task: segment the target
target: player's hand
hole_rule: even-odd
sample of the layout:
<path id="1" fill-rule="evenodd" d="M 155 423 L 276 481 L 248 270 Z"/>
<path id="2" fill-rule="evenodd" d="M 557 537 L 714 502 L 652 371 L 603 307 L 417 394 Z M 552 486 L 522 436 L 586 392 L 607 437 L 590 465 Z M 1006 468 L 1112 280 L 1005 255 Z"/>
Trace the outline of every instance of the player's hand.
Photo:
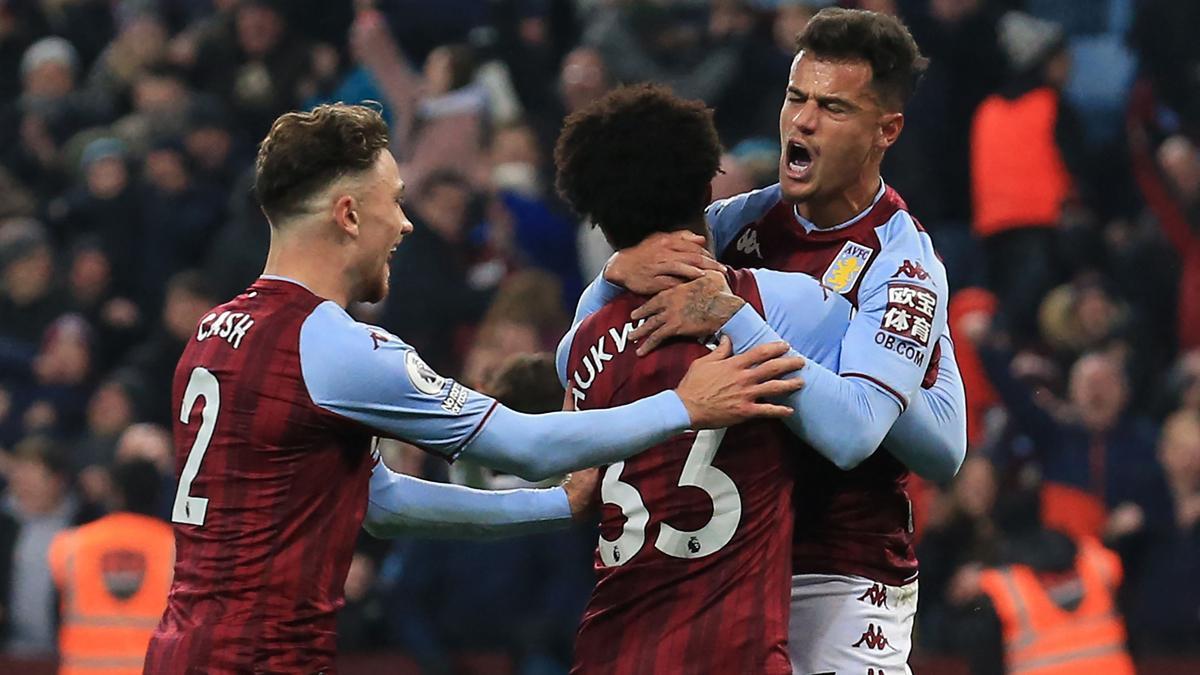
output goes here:
<path id="1" fill-rule="evenodd" d="M 732 346 L 728 337 L 722 337 L 718 347 L 711 353 L 694 361 L 676 389 L 687 410 L 693 429 L 723 428 L 753 418 L 781 418 L 790 416 L 793 412 L 792 407 L 761 401 L 789 394 L 802 388 L 804 382 L 799 376 L 786 379 L 777 379 L 803 367 L 806 360 L 799 356 L 787 357 L 788 346 L 782 342 L 762 345 L 736 356 L 732 356 Z"/>
<path id="2" fill-rule="evenodd" d="M 651 295 L 700 277 L 705 270 L 724 272 L 724 266 L 714 260 L 706 245 L 706 237 L 689 231 L 676 231 L 668 233 L 656 233 L 646 238 L 636 246 L 619 251 L 605 268 L 604 279 L 638 294 Z"/>
<path id="3" fill-rule="evenodd" d="M 683 336 L 704 338 L 714 334 L 745 304 L 744 300 L 731 293 L 725 275 L 719 272 L 708 270 L 695 280 L 658 293 L 630 315 L 633 320 L 646 320 L 629 335 L 638 344 L 637 355 L 644 356 L 670 337 Z"/>
<path id="4" fill-rule="evenodd" d="M 598 505 L 596 497 L 599 478 L 599 470 L 595 468 L 590 468 L 568 474 L 562 485 L 567 495 L 573 518 L 578 522 L 589 520 Z"/>

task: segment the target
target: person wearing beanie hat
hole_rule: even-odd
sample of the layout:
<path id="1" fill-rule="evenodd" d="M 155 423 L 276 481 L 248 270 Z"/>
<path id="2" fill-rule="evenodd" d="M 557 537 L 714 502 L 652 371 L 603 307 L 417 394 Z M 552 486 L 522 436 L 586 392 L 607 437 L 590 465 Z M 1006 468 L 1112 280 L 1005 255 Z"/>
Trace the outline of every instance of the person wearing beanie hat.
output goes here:
<path id="1" fill-rule="evenodd" d="M 998 40 L 1013 72 L 1018 73 L 1026 73 L 1043 64 L 1065 47 L 1065 36 L 1061 26 L 1052 22 L 1040 19 L 1018 11 L 1009 11 L 1002 16 L 998 24 Z"/>
<path id="2" fill-rule="evenodd" d="M 65 310 L 67 305 L 64 295 L 54 282 L 54 258 L 48 234 L 42 223 L 29 219 L 19 219 L 0 224 L 0 340 L 21 347 L 20 351 L 32 353 L 47 326 Z"/>
<path id="3" fill-rule="evenodd" d="M 973 231 L 982 241 L 989 289 L 998 296 L 1008 328 L 1019 342 L 1027 342 L 1036 336 L 1038 301 L 1056 281 L 1054 271 L 1060 267 L 1055 251 L 1057 229 L 1068 201 L 1075 198 L 1086 167 L 1085 146 L 1077 116 L 1061 93 L 1069 78 L 1071 65 L 1061 26 L 1015 11 L 1004 14 L 997 25 L 997 40 L 1008 63 L 1010 81 L 1004 89 L 985 98 L 975 112 L 970 133 Z"/>
<path id="4" fill-rule="evenodd" d="M 79 59 L 77 52 L 70 42 L 63 38 L 54 36 L 42 39 L 30 46 L 25 52 L 21 60 L 20 71 L 25 87 L 25 96 L 38 98 L 57 99 L 67 95 L 74 89 Z"/>

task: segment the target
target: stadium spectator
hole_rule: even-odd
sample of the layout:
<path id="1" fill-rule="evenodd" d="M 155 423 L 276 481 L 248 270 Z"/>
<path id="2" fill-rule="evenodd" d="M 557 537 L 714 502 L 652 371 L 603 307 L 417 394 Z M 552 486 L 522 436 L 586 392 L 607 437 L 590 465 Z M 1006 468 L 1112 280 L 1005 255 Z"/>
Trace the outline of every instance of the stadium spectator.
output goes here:
<path id="1" fill-rule="evenodd" d="M 1035 668 L 1045 673 L 1102 672 L 1111 675 L 1132 675 L 1135 671 L 1127 647 L 1125 622 L 1116 608 L 1116 594 L 1124 573 L 1119 558 L 1092 538 L 1073 538 L 1039 524 L 1036 492 L 1031 490 L 1011 496 L 1007 514 L 1000 521 L 1005 536 L 997 564 L 981 571 L 968 569 L 956 580 L 969 611 L 958 626 L 974 675 L 996 675 L 1020 672 Z"/>
<path id="2" fill-rule="evenodd" d="M 166 606 L 174 559 L 174 536 L 169 526 L 156 517 L 160 479 L 157 468 L 147 460 L 128 460 L 111 467 L 112 480 L 116 489 L 108 514 L 88 524 L 59 533 L 51 543 L 48 556 L 50 572 L 61 597 L 60 624 L 57 641 L 61 675 L 87 675 L 101 671 L 115 675 L 135 675 L 142 672 L 145 653 L 154 627 Z"/>
<path id="3" fill-rule="evenodd" d="M 114 291 L 132 299 L 138 289 L 137 282 L 139 256 L 130 242 L 138 241 L 144 231 L 137 192 L 130 177 L 131 158 L 126 144 L 115 137 L 104 135 L 87 142 L 79 158 L 79 181 L 51 204 L 49 211 L 51 222 L 60 240 L 72 244 L 84 238 L 92 238 L 98 242 L 112 266 Z"/>
<path id="4" fill-rule="evenodd" d="M 249 286 L 262 271 L 270 239 L 269 225 L 256 200 L 253 190 L 253 171 L 238 175 L 229 193 L 228 220 L 212 237 L 204 267 L 204 277 L 211 283 L 215 297 L 222 299 L 232 298 Z"/>
<path id="5" fill-rule="evenodd" d="M 56 277 L 54 249 L 45 229 L 39 222 L 31 220 L 15 220 L 0 224 L 0 340 L 7 344 L 5 349 L 31 356 L 46 329 L 68 306 L 68 300 Z"/>
<path id="6" fill-rule="evenodd" d="M 381 323 L 387 329 L 404 337 L 437 372 L 457 373 L 462 362 L 456 333 L 474 326 L 482 317 L 493 295 L 499 276 L 476 259 L 478 252 L 467 238 L 475 195 L 473 186 L 461 175 L 447 170 L 429 174 L 413 193 L 412 205 L 408 210 L 415 229 L 393 256 L 391 283 L 405 290 L 404 301 L 393 300 L 386 305 Z"/>
<path id="7" fill-rule="evenodd" d="M 999 296 L 1002 311 L 1015 338 L 1025 344 L 1037 336 L 1034 311 L 1038 299 L 1055 280 L 1055 233 L 1063 214 L 1063 207 L 1082 173 L 1083 154 L 1079 126 L 1060 92 L 1071 72 L 1061 27 L 1018 12 L 1009 12 L 999 22 L 999 39 L 1007 54 L 1012 78 L 1004 89 L 987 97 L 975 112 L 971 133 L 971 168 L 975 234 L 982 239 L 990 288 Z M 1013 147 L 1022 147 L 1022 153 L 1012 152 Z"/>
<path id="8" fill-rule="evenodd" d="M 118 442 L 123 432 L 140 419 L 139 407 L 143 396 L 139 390 L 141 386 L 133 375 L 128 373 L 115 373 L 98 385 L 88 402 L 86 412 L 86 426 L 82 433 L 72 440 L 70 461 L 75 471 L 79 472 L 81 489 L 91 501 L 99 501 L 108 488 L 106 479 L 97 477 L 96 472 L 111 464 L 115 458 Z"/>
<path id="9" fill-rule="evenodd" d="M 309 41 L 292 30 L 283 11 L 286 4 L 277 0 L 247 0 L 231 4 L 233 8 L 217 18 L 209 29 L 196 38 L 194 61 L 191 65 L 192 75 L 203 89 L 231 103 L 237 123 L 253 137 L 260 137 L 267 129 L 272 119 L 299 101 L 301 84 L 312 75 L 313 51 Z"/>
<path id="10" fill-rule="evenodd" d="M 199 272 L 188 270 L 176 274 L 166 283 L 165 298 L 159 324 L 145 341 L 130 351 L 123 365 L 138 376 L 146 385 L 146 419 L 166 427 L 170 426 L 175 413 L 169 409 L 170 395 L 175 368 L 187 340 L 192 334 L 201 317 L 216 301 L 207 279 Z"/>
<path id="11" fill-rule="evenodd" d="M 1142 58 L 1142 65 L 1156 92 L 1180 117 L 1180 121 L 1188 133 L 1194 136 L 1200 133 L 1200 77 L 1197 73 L 1200 66 L 1200 46 L 1192 39 L 1188 27 L 1200 22 L 1200 8 L 1191 3 L 1181 3 L 1170 0 L 1149 0 L 1137 3 L 1137 16 L 1130 38 Z"/>
<path id="12" fill-rule="evenodd" d="M 982 288 L 965 288 L 952 295 L 949 310 L 948 325 L 956 339 L 955 350 L 962 376 L 967 402 L 967 437 L 970 446 L 977 447 L 984 441 L 990 413 L 998 407 L 999 399 L 989 380 L 978 353 L 977 345 L 986 336 L 996 310 L 997 301 L 994 295 Z"/>
<path id="13" fill-rule="evenodd" d="M 167 27 L 158 15 L 143 4 L 121 13 L 119 30 L 114 38 L 104 49 L 92 65 L 84 84 L 90 96 L 107 101 L 109 109 L 118 109 L 118 104 L 131 94 L 134 84 L 146 70 L 166 60 L 168 33 Z"/>
<path id="14" fill-rule="evenodd" d="M 227 192 L 233 187 L 240 172 L 251 163 L 252 156 L 239 136 L 234 133 L 236 129 L 223 105 L 219 100 L 204 96 L 198 96 L 192 102 L 188 115 L 188 122 L 183 141 L 196 179 L 202 184 L 219 187 Z"/>
<path id="15" fill-rule="evenodd" d="M 77 89 L 80 64 L 80 57 L 74 45 L 64 38 L 55 36 L 41 39 L 26 50 L 20 61 L 21 94 L 0 106 L 0 136 L 3 162 L 43 200 L 49 200 L 62 188 L 64 177 L 62 163 L 63 146 L 74 133 L 102 119 L 107 112 L 97 102 L 89 100 Z"/>
<path id="16" fill-rule="evenodd" d="M 928 635 L 927 646 L 944 650 L 954 648 L 949 624 L 955 620 L 954 611 L 947 601 L 963 593 L 952 584 L 962 568 L 977 569 L 996 562 L 1000 541 L 993 515 L 998 487 L 994 467 L 987 458 L 972 456 L 965 461 L 957 478 L 947 491 L 936 496 L 917 551 L 922 567 L 922 582 L 926 600 L 918 614 L 918 624 Z"/>
<path id="17" fill-rule="evenodd" d="M 592 528 L 578 527 L 571 530 L 495 541 L 449 543 L 431 540 L 402 541 L 394 551 L 392 564 L 403 564 L 403 573 L 391 593 L 392 602 L 422 609 L 393 615 L 393 630 L 428 673 L 451 672 L 455 652 L 503 655 L 493 672 L 564 672 L 570 660 L 572 639 L 591 584 L 588 565 L 595 542 Z M 532 414 L 562 409 L 563 394 L 550 353 L 512 353 L 489 380 L 487 390 L 515 410 Z M 530 484 L 510 475 L 490 478 L 491 489 L 527 488 Z"/>
<path id="18" fill-rule="evenodd" d="M 1159 444 L 1158 457 L 1163 469 L 1165 485 L 1159 493 L 1147 496 L 1170 500 L 1168 509 L 1156 509 L 1154 504 L 1129 502 L 1119 507 L 1126 512 L 1117 531 L 1111 532 L 1128 570 L 1128 585 L 1125 595 L 1130 621 L 1131 640 L 1136 647 L 1145 651 L 1176 652 L 1200 641 L 1200 588 L 1195 584 L 1180 584 L 1178 580 L 1195 578 L 1200 572 L 1200 414 L 1194 410 L 1181 410 L 1169 416 L 1164 424 Z"/>
<path id="19" fill-rule="evenodd" d="M 201 262 L 208 242 L 224 220 L 225 199 L 214 186 L 201 183 L 195 179 L 180 141 L 175 138 L 164 138 L 156 140 L 144 155 L 140 199 L 142 222 L 153 225 L 145 229 L 138 243 L 142 248 L 139 264 L 139 297 L 144 306 L 157 307 L 163 300 L 163 290 L 171 276 L 179 270 L 193 268 Z"/>
<path id="20" fill-rule="evenodd" d="M 568 325 L 568 318 L 562 309 L 561 287 L 550 274 L 536 270 L 526 270 L 516 273 L 502 284 L 482 320 L 464 360 L 463 382 L 487 389 L 497 376 L 503 375 L 502 367 L 516 354 L 541 352 L 553 348 Z"/>
<path id="21" fill-rule="evenodd" d="M 11 534 L 0 538 L 8 547 L 0 555 L 9 571 L 7 578 L 0 579 L 0 597 L 4 597 L 5 619 L 9 623 L 4 647 L 10 653 L 27 655 L 46 655 L 55 652 L 55 629 L 54 590 L 48 564 L 48 551 L 53 537 L 68 527 L 86 522 L 96 515 L 94 509 L 84 506 L 71 490 L 69 469 L 61 449 L 46 437 L 31 436 L 15 446 L 13 463 L 9 471 L 8 497 L 5 501 L 0 530 L 8 529 Z"/>
<path id="22" fill-rule="evenodd" d="M 1108 354 L 1093 352 L 1082 357 L 1071 367 L 1066 404 L 1035 398 L 1035 392 L 1014 377 L 1001 353 L 988 349 L 981 353 L 990 379 L 1008 411 L 1011 425 L 1032 440 L 1037 462 L 1046 477 L 1042 488 L 1043 514 L 1046 524 L 1074 536 L 1100 537 L 1111 509 L 1125 501 L 1144 501 L 1146 491 L 1154 489 L 1157 469 L 1154 459 L 1155 428 L 1147 419 L 1128 410 L 1128 384 L 1120 362 Z"/>
<path id="23" fill-rule="evenodd" d="M 721 43 L 709 39 L 706 14 L 684 3 L 664 3 L 651 5 L 618 5 L 611 11 L 593 13 L 583 36 L 583 43 L 597 48 L 613 77 L 618 82 L 652 81 L 667 84 L 679 95 L 714 102 L 739 78 L 748 75 L 740 70 L 739 41 L 733 40 Z M 771 82 L 777 87 L 778 79 Z"/>
<path id="24" fill-rule="evenodd" d="M 107 372 L 137 338 L 142 318 L 141 312 L 133 301 L 116 293 L 111 262 L 97 238 L 85 237 L 72 246 L 67 282 L 71 305 L 71 311 L 81 315 L 93 330 L 96 372 Z"/>

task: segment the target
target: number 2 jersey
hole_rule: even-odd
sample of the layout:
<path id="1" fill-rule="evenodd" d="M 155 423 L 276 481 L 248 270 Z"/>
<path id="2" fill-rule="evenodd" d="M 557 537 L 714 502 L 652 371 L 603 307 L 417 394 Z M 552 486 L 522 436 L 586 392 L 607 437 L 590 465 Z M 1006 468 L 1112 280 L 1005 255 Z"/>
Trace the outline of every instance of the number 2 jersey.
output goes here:
<path id="1" fill-rule="evenodd" d="M 408 345 L 384 330 L 356 322 L 339 306 L 315 295 L 293 280 L 262 276 L 243 294 L 203 316 L 177 367 L 173 384 L 174 434 L 180 480 L 173 511 L 177 558 L 167 609 L 149 646 L 145 673 L 335 673 L 335 613 L 343 602 L 343 587 L 368 502 L 373 436 L 399 437 L 441 456 L 453 457 L 473 438 L 494 408 L 495 402 L 431 371 Z"/>
<path id="2" fill-rule="evenodd" d="M 595 566 L 597 581 L 577 636 L 572 674 L 686 673 L 690 675 L 742 673 L 791 674 L 786 647 L 793 473 L 790 465 L 797 439 L 779 422 L 759 419 L 726 429 L 685 433 L 604 469 L 600 490 L 604 505 Z M 635 326 L 629 315 L 645 299 L 626 292 L 576 326 L 566 363 L 559 366 L 578 409 L 607 408 L 676 387 L 692 362 L 709 351 L 696 341 L 674 340 L 640 358 L 628 336 Z M 799 285 L 788 279 L 786 296 L 805 312 L 778 312 L 810 324 L 810 340 L 801 346 L 812 358 L 836 364 L 840 336 L 848 323 L 849 304 L 815 284 Z M 762 270 L 730 272 L 730 288 L 763 314 L 758 275 L 778 283 L 787 275 Z"/>

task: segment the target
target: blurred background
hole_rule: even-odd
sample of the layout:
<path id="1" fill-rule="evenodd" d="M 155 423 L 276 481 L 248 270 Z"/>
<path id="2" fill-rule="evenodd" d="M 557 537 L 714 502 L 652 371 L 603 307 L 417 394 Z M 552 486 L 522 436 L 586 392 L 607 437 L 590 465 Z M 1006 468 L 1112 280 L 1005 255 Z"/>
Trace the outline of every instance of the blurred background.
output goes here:
<path id="1" fill-rule="evenodd" d="M 571 215 L 554 193 L 550 155 L 561 120 L 619 83 L 655 80 L 712 105 L 727 153 L 714 188 L 717 198 L 774 183 L 778 159 L 778 116 L 797 35 L 822 0 L 400 0 L 317 2 L 270 0 L 0 0 L 0 643 L 0 671 L 54 669 L 65 580 L 47 561 L 55 536 L 70 527 L 128 507 L 128 465 L 152 465 L 158 476 L 137 490 L 165 518 L 174 492 L 169 384 L 185 341 L 204 310 L 237 294 L 261 271 L 270 233 L 250 191 L 255 145 L 278 113 L 330 101 L 377 101 L 388 119 L 416 230 L 394 256 L 391 300 L 355 313 L 404 337 L 439 371 L 530 411 L 557 409 L 561 394 L 546 356 L 566 327 L 579 292 L 611 253 L 599 234 Z M 967 619 L 980 569 L 1049 556 L 1046 531 L 1097 537 L 1120 556 L 1124 577 L 1115 595 L 1142 673 L 1200 672 L 1200 60 L 1200 4 L 1191 0 L 864 0 L 839 4 L 898 14 L 933 63 L 907 110 L 907 126 L 883 171 L 932 235 L 951 276 L 951 321 L 970 406 L 970 454 L 958 478 L 947 486 L 912 482 L 922 573 L 914 668 L 918 673 L 966 673 L 979 626 Z M 347 672 L 565 674 L 577 620 L 590 589 L 594 530 L 485 543 L 363 539 L 348 579 L 339 628 Z M 429 479 L 451 480 L 446 465 L 397 444 L 389 448 L 392 466 Z M 454 479 L 494 487 L 517 485 L 516 479 L 456 466 Z M 1033 193 L 1054 198 L 1050 210 L 1007 195 Z M 1036 96 L 1050 107 L 1021 106 Z"/>

